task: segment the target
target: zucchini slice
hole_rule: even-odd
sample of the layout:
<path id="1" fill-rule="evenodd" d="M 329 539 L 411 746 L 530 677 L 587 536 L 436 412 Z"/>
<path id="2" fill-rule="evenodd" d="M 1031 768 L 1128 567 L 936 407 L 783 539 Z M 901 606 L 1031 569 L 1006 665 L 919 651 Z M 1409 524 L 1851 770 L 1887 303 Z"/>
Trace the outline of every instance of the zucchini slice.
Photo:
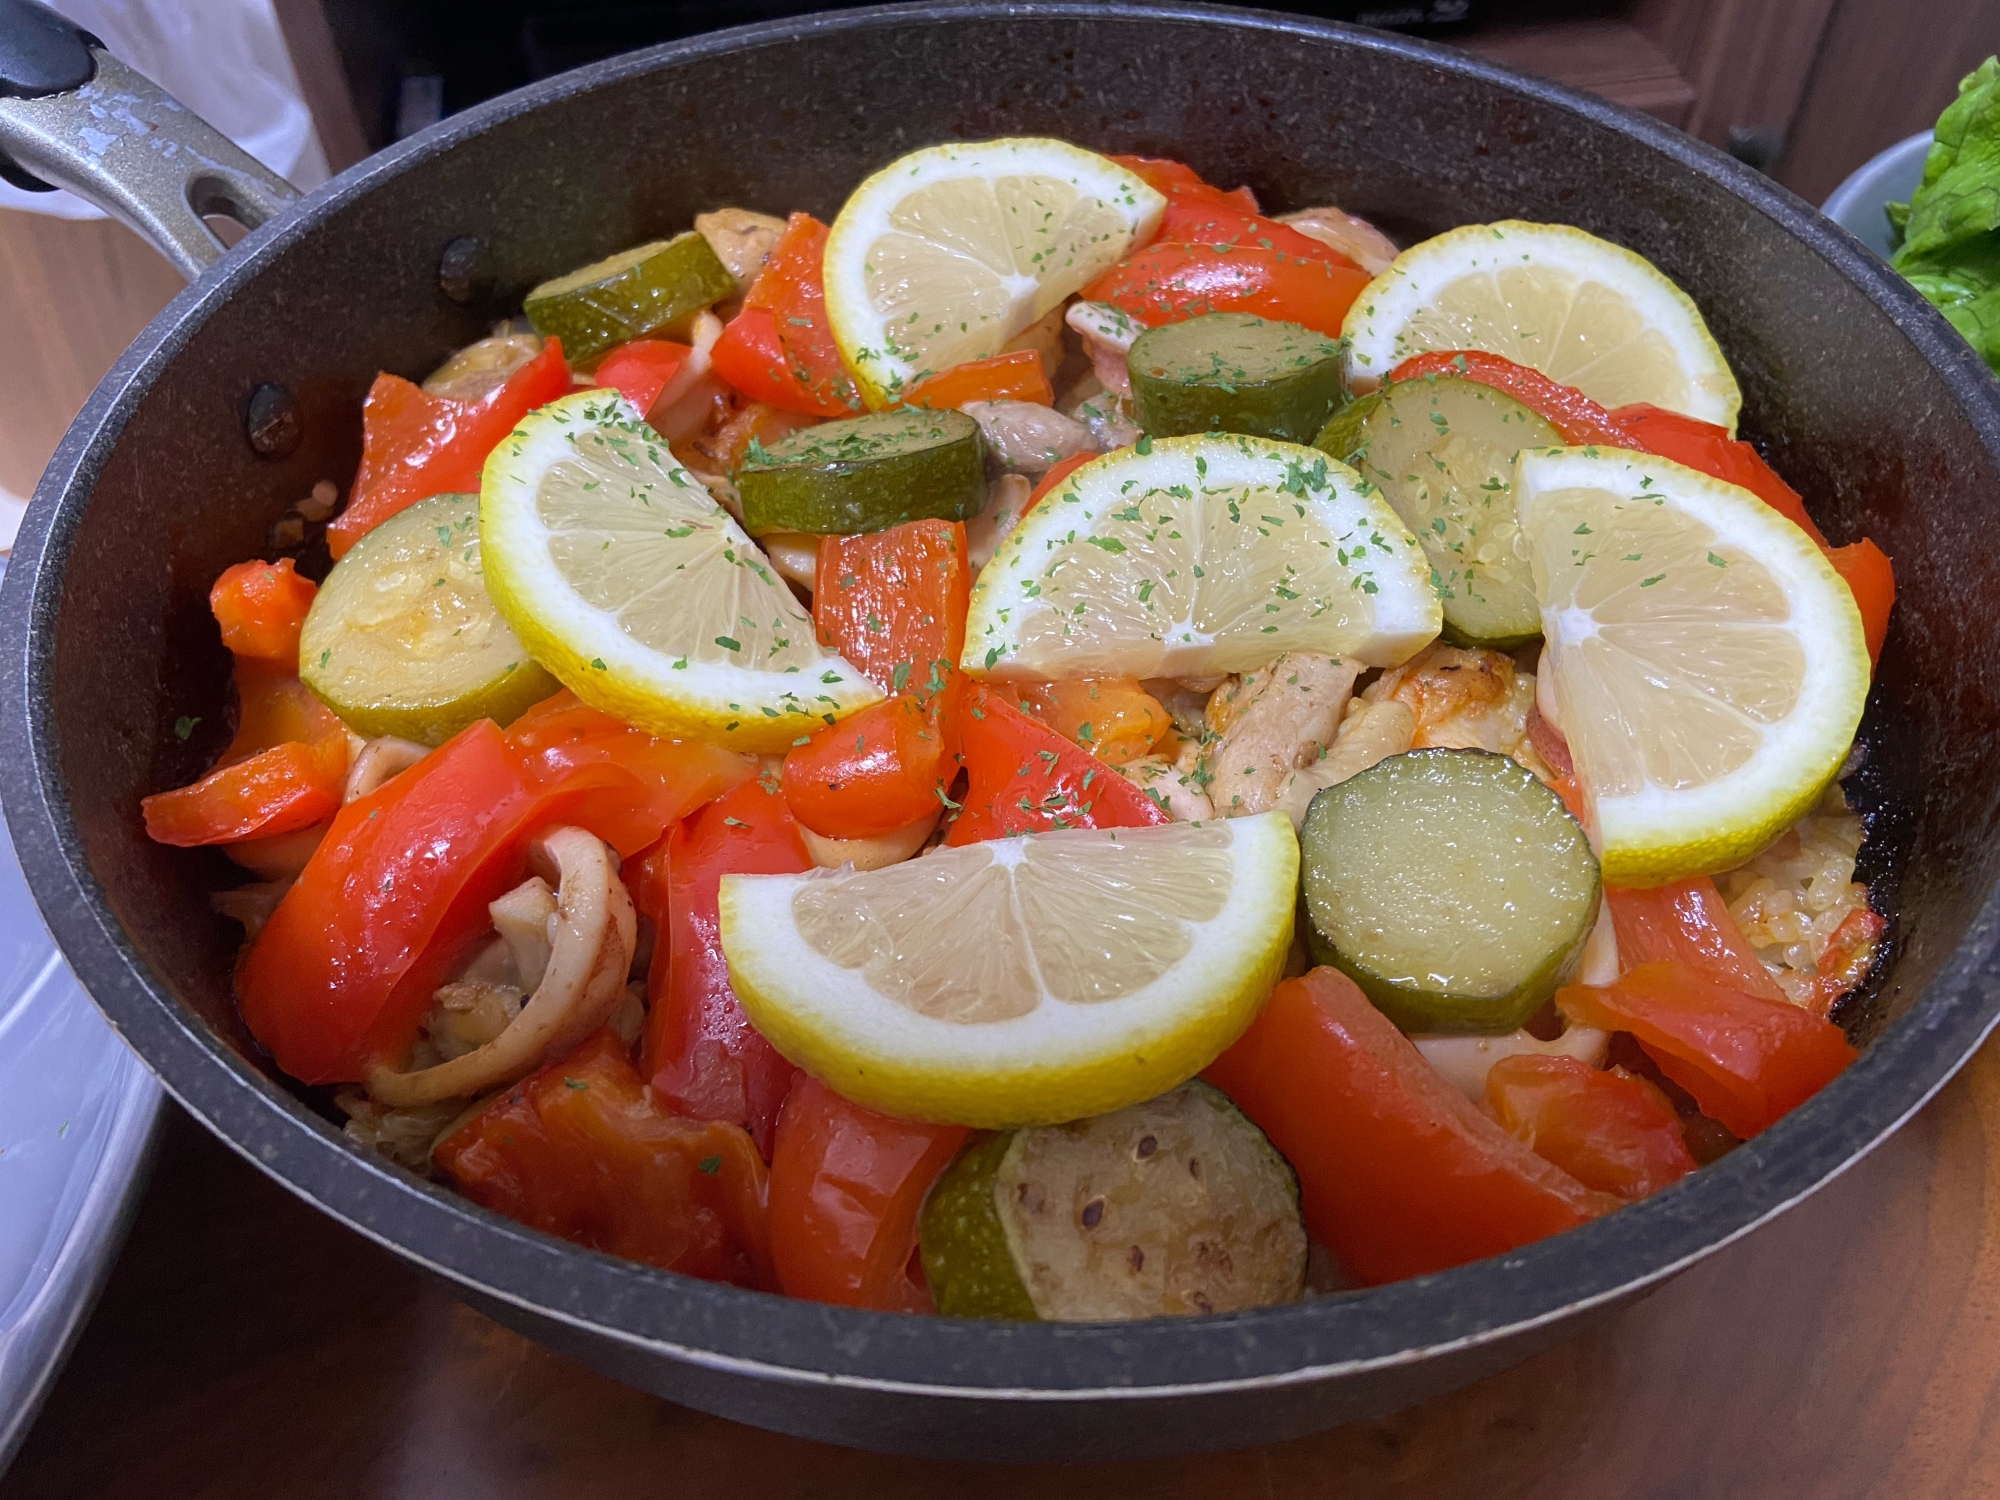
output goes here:
<path id="1" fill-rule="evenodd" d="M 1308 444 L 1346 399 L 1344 344 L 1300 325 L 1236 313 L 1213 313 L 1150 329 L 1138 337 L 1126 356 L 1138 425 L 1151 436 L 1174 436 L 1214 432 L 1240 433 Z"/>
<path id="2" fill-rule="evenodd" d="M 561 684 L 531 659 L 486 593 L 478 534 L 479 495 L 442 493 L 408 507 L 364 535 L 330 573 L 310 608 L 300 636 L 300 678 L 357 733 L 370 738 L 389 734 L 435 747 L 480 717 L 505 725 L 531 705 L 557 692 Z"/>
<path id="3" fill-rule="evenodd" d="M 754 443 L 735 475 L 746 530 L 753 536 L 782 531 L 820 535 L 874 532 L 919 519 L 967 520 L 979 514 L 986 499 L 985 450 L 977 422 L 960 411 L 904 408 L 821 424 L 790 434 L 768 447 Z"/>
<path id="4" fill-rule="evenodd" d="M 920 1239 L 926 1275 L 940 1311 L 952 1315 L 1089 1321 L 1222 1312 L 1295 1300 L 1302 1292 L 1307 1249 L 1296 1176 L 1268 1140 L 1227 1098 L 1205 1083 L 1191 1081 L 1147 1103 L 1072 1124 L 1018 1130 L 974 1144 L 941 1178 L 925 1208 Z"/>
<path id="5" fill-rule="evenodd" d="M 1583 831 L 1558 795 L 1512 758 L 1476 749 L 1428 748 L 1393 756 L 1313 797 L 1301 834 L 1302 886 L 1313 955 L 1346 971 L 1403 1031 L 1502 1034 L 1523 1025 L 1572 972 L 1599 910 L 1599 866 Z"/>
<path id="6" fill-rule="evenodd" d="M 1438 579 L 1447 639 L 1464 646 L 1513 649 L 1539 636 L 1541 624 L 1512 486 L 1513 457 L 1524 448 L 1562 445 L 1561 435 L 1545 418 L 1505 393 L 1461 376 L 1441 373 L 1386 385 L 1337 414 L 1317 437 L 1316 446 L 1351 465 L 1380 490 L 1424 546 Z"/>
<path id="7" fill-rule="evenodd" d="M 537 286 L 526 295 L 524 309 L 537 335 L 561 338 L 568 363 L 588 370 L 610 348 L 679 323 L 718 301 L 736 294 L 737 284 L 704 236 L 692 229 L 673 238 L 636 247 Z"/>

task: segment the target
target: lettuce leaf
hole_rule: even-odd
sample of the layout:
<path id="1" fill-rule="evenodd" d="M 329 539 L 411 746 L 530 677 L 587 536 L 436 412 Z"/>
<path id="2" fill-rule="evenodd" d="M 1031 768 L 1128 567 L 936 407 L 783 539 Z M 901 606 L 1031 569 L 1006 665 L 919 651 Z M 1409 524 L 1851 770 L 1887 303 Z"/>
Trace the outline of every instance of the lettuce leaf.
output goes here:
<path id="1" fill-rule="evenodd" d="M 1886 205 L 1891 224 L 1901 230 L 1901 243 L 1891 263 L 1952 322 L 1989 364 L 2000 371 L 2000 58 L 1990 58 L 1960 83 L 1958 96 L 1939 118 L 1921 184 L 1908 205 Z"/>

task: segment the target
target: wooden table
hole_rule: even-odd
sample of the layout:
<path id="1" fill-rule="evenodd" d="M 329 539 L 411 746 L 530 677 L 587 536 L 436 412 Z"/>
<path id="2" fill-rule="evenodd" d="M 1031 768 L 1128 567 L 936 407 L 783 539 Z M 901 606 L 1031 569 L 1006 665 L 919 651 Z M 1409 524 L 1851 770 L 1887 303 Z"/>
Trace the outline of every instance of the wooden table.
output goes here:
<path id="1" fill-rule="evenodd" d="M 285 1497 L 290 1500 L 444 1497 L 869 1497 L 873 1500 L 1018 1500 L 1019 1496 L 1276 1497 L 1507 1497 L 1956 1500 L 2000 1493 L 2000 1179 L 2000 1042 L 1898 1136 L 1797 1211 L 1682 1277 L 1597 1332 L 1492 1380 L 1393 1417 L 1262 1450 L 1139 1465 L 1030 1469 L 883 1458 L 761 1433 L 667 1404 L 589 1373 L 460 1306 L 442 1287 L 305 1207 L 177 1116 L 133 1234 L 94 1319 L 0 1493 L 7 1500 L 83 1497 Z"/>

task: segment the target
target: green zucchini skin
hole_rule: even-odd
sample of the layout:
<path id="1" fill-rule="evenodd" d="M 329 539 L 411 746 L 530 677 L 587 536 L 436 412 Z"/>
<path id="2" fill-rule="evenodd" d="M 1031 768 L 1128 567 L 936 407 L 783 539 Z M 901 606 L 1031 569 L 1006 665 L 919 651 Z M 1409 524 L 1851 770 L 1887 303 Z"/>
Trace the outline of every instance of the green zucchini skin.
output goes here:
<path id="1" fill-rule="evenodd" d="M 1032 1321 L 1039 1318 L 1013 1261 L 994 1196 L 999 1167 L 1012 1142 L 1013 1132 L 1002 1132 L 970 1143 L 932 1187 L 920 1217 L 920 1256 L 935 1305 L 946 1316 Z"/>
<path id="2" fill-rule="evenodd" d="M 1314 797 L 1301 834 L 1303 890 L 1313 957 L 1346 971 L 1380 1009 L 1406 1033 L 1503 1034 L 1522 1026 L 1572 973 L 1599 911 L 1599 867 L 1584 832 L 1558 795 L 1512 758 L 1481 750 L 1428 748 L 1393 756 Z"/>
<path id="3" fill-rule="evenodd" d="M 538 285 L 525 297 L 524 310 L 538 335 L 561 338 L 568 363 L 588 370 L 613 347 L 679 323 L 713 303 L 736 294 L 736 283 L 703 235 L 691 230 L 670 239 L 634 248 Z"/>
<path id="4" fill-rule="evenodd" d="M 977 423 L 960 411 L 905 408 L 822 424 L 793 433 L 767 448 L 756 445 L 734 475 L 742 505 L 744 526 L 752 536 L 781 531 L 822 535 L 871 533 L 919 519 L 968 520 L 980 513 L 987 496 L 984 444 Z"/>
<path id="5" fill-rule="evenodd" d="M 336 564 L 314 599 L 300 635 L 300 677 L 352 730 L 366 737 L 391 735 L 435 747 L 481 717 L 506 725 L 529 707 L 559 690 L 560 684 L 530 657 L 485 592 L 478 529 L 479 495 L 441 494 L 417 502 L 373 528 Z"/>
<path id="6" fill-rule="evenodd" d="M 1560 433 L 1545 418 L 1511 396 L 1463 376 L 1439 373 L 1385 385 L 1339 412 L 1315 438 L 1315 446 L 1349 464 L 1380 491 L 1423 544 L 1441 589 L 1445 639 L 1462 646 L 1511 650 L 1537 639 L 1542 629 L 1512 489 L 1513 458 L 1523 448 L 1561 445 Z"/>
<path id="7" fill-rule="evenodd" d="M 1157 437 L 1232 431 L 1303 444 L 1309 443 L 1347 399 L 1343 343 L 1297 324 L 1236 313 L 1212 313 L 1150 329 L 1137 339 L 1126 356 L 1136 415 L 1142 430 Z"/>

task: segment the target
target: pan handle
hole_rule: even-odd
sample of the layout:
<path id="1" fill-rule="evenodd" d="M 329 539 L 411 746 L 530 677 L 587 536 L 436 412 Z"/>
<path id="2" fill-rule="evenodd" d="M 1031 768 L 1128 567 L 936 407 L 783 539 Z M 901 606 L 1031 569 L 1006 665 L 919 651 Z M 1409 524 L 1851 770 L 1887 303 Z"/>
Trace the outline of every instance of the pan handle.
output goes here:
<path id="1" fill-rule="evenodd" d="M 299 192 L 150 81 L 110 56 L 96 37 L 32 0 L 0 0 L 0 177 L 29 191 L 66 187 L 142 234 L 191 281 L 225 253 L 226 247 L 202 216 L 224 215 L 254 230 L 300 196 Z"/>

